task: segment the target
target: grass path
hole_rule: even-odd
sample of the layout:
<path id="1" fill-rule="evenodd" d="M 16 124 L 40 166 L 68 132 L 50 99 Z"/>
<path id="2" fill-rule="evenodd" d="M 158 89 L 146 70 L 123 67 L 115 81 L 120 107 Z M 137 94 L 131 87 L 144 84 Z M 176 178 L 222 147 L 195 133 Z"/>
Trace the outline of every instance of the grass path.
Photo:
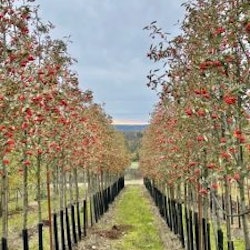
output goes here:
<path id="1" fill-rule="evenodd" d="M 150 208 L 150 204 L 143 194 L 142 187 L 138 186 L 128 186 L 127 190 L 124 194 L 122 199 L 117 203 L 116 211 L 114 215 L 116 224 L 120 225 L 131 225 L 131 228 L 126 234 L 120 241 L 114 242 L 113 247 L 118 250 L 128 249 L 133 250 L 146 249 L 163 250 L 163 244 L 160 238 L 158 230 L 154 221 L 154 216 Z"/>
<path id="2" fill-rule="evenodd" d="M 109 250 L 172 250 L 183 249 L 179 247 L 179 242 L 176 238 L 167 228 L 165 224 L 161 219 L 156 208 L 150 199 L 150 197 L 143 185 L 127 185 L 110 210 L 102 219 L 99 223 L 95 225 L 89 233 L 89 236 L 79 245 L 78 250 L 88 249 Z"/>

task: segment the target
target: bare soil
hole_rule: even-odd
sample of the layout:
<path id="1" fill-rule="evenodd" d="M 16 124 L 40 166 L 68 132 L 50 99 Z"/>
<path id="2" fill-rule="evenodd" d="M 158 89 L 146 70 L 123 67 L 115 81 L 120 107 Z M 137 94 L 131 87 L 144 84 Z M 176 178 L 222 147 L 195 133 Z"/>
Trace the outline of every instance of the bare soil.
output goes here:
<path id="1" fill-rule="evenodd" d="M 117 239 L 119 239 L 129 231 L 132 227 L 131 225 L 114 225 L 110 228 L 112 229 L 101 230 L 97 230 L 92 233 L 94 233 L 98 234 L 101 237 L 112 240 Z"/>

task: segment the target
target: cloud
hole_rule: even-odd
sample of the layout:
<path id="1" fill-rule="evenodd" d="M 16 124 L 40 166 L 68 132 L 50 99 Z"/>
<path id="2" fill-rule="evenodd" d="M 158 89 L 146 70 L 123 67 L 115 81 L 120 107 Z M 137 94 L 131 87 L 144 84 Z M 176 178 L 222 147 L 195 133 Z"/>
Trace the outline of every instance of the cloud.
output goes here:
<path id="1" fill-rule="evenodd" d="M 156 94 L 147 89 L 146 84 L 147 81 L 146 76 L 150 68 L 155 66 L 146 59 L 146 54 L 151 42 L 146 31 L 142 30 L 144 26 L 157 19 L 160 26 L 164 27 L 166 31 L 174 34 L 179 33 L 179 27 L 175 25 L 179 19 L 183 17 L 183 11 L 180 7 L 180 1 L 172 0 L 142 0 L 138 1 L 132 0 L 72 0 L 68 1 L 56 0 L 39 0 L 38 2 L 41 6 L 41 14 L 44 20 L 50 20 L 56 27 L 52 35 L 58 38 L 66 35 L 70 35 L 73 42 L 69 47 L 70 54 L 78 60 L 78 64 L 74 67 L 78 72 L 82 89 L 92 89 L 94 92 L 95 100 L 99 103 L 105 103 L 105 110 L 116 119 L 136 119 L 146 121 L 149 119 L 149 114 L 152 110 L 153 106 L 157 99 Z"/>

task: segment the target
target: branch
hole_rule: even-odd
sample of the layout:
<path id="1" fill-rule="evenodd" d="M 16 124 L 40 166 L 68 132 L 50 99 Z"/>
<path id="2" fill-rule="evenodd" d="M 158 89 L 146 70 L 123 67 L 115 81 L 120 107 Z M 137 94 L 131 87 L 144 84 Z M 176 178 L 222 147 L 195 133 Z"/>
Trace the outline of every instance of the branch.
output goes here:
<path id="1" fill-rule="evenodd" d="M 211 192 L 212 196 L 218 207 L 219 207 L 223 214 L 224 214 L 228 217 L 239 217 L 250 213 L 250 209 L 244 211 L 236 214 L 228 214 L 222 207 L 220 203 L 214 194 L 214 192 Z"/>

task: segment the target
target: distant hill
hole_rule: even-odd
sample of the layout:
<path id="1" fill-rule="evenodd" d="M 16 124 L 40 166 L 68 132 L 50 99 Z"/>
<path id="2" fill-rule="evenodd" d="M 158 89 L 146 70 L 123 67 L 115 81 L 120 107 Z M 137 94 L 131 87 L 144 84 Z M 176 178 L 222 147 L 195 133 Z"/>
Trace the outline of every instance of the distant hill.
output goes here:
<path id="1" fill-rule="evenodd" d="M 119 131 L 126 132 L 141 132 L 145 130 L 145 128 L 149 125 L 145 124 L 139 125 L 137 123 L 136 125 L 130 124 L 129 125 L 125 124 L 116 124 L 112 125 Z"/>

